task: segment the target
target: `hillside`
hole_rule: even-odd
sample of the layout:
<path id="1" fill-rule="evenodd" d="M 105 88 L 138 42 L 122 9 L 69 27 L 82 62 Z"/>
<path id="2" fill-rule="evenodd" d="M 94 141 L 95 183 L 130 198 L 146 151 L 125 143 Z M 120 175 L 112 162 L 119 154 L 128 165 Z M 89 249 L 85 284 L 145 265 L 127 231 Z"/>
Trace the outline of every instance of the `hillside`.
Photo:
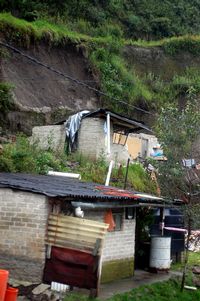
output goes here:
<path id="1" fill-rule="evenodd" d="M 199 0 L 193 0 L 189 1 L 185 0 L 133 0 L 73 0 L 69 1 L 65 0 L 61 0 L 55 1 L 49 0 L 40 1 L 42 0 L 23 0 L 13 1 L 9 0 L 0 2 L 0 10 L 9 11 L 16 16 L 30 21 L 40 18 L 47 18 L 66 23 L 72 28 L 77 31 L 95 36 L 103 36 L 108 32 L 120 30 L 126 38 L 137 39 L 159 39 L 166 37 L 189 34 L 198 34 L 200 29 L 200 4 Z"/>
<path id="2" fill-rule="evenodd" d="M 128 31 L 122 18 L 113 12 L 109 3 L 121 6 L 121 14 L 127 17 L 133 10 L 141 12 L 142 4 L 147 18 L 147 12 L 151 12 L 155 17 L 158 12 L 152 2 L 135 1 L 134 5 L 129 3 L 129 11 L 124 10 L 129 1 L 124 1 L 123 6 L 120 1 L 95 2 L 87 7 L 88 1 L 77 1 L 76 5 L 83 8 L 72 12 L 74 2 L 69 6 L 64 2 L 58 4 L 57 10 L 50 2 L 42 4 L 38 1 L 32 1 L 28 7 L 26 1 L 18 1 L 17 5 L 10 6 L 8 1 L 0 6 L 5 10 L 11 10 L 13 14 L 31 20 L 29 21 L 15 17 L 9 13 L 0 13 L 0 31 L 1 43 L 7 43 L 23 53 L 17 53 L 1 45 L 0 52 L 0 69 L 1 81 L 0 106 L 1 126 L 15 132 L 21 130 L 30 135 L 32 125 L 53 123 L 66 117 L 73 112 L 83 109 L 92 109 L 103 106 L 142 120 L 151 125 L 153 124 L 154 118 L 145 112 L 158 112 L 165 103 L 172 102 L 177 102 L 183 106 L 188 89 L 191 85 L 198 95 L 200 88 L 199 82 L 200 76 L 199 67 L 200 37 L 190 35 L 178 37 L 173 37 L 154 41 L 136 40 L 131 35 L 132 30 Z M 104 23 L 92 21 L 86 11 L 95 5 L 100 15 L 104 11 L 107 15 Z M 185 33 L 196 32 L 192 26 L 184 22 Z M 173 18 L 168 6 L 164 12 Z M 189 7 L 194 10 L 194 3 L 190 2 Z M 164 0 L 160 6 L 167 5 Z M 183 8 L 187 2 L 182 1 Z M 86 85 L 96 90 L 92 91 Z M 33 60 L 24 56 L 29 55 Z M 166 35 L 160 33 L 162 38 Z M 152 35 L 155 39 L 159 36 Z M 54 18 L 51 12 L 55 12 Z M 63 4 L 64 8 L 60 9 Z M 33 62 L 35 58 L 37 62 Z"/>
<path id="3" fill-rule="evenodd" d="M 50 124 L 65 118 L 70 114 L 83 109 L 91 110 L 98 107 L 105 107 L 144 121 L 153 126 L 157 116 L 164 105 L 171 103 L 177 103 L 183 107 L 190 88 L 198 96 L 200 89 L 200 73 L 199 69 L 200 61 L 200 39 L 197 18 L 190 18 L 199 7 L 192 0 L 189 4 L 184 1 L 175 2 L 173 6 L 167 1 L 133 1 L 71 1 L 70 6 L 64 1 L 56 2 L 56 8 L 52 2 L 25 1 L 5 1 L 0 3 L 1 8 L 8 12 L 0 12 L 0 122 L 1 132 L 8 133 L 24 132 L 30 136 L 33 125 Z M 12 145 L 6 145 L 0 164 L 0 169 L 6 171 L 44 173 L 49 169 L 66 170 L 69 158 L 62 155 L 57 161 L 57 155 L 50 152 L 42 153 L 29 145 L 28 140 L 23 138 Z M 84 179 L 100 182 L 104 182 L 105 171 L 107 167 L 103 162 L 97 162 L 96 170 L 93 162 L 88 163 L 81 158 L 74 163 L 79 162 L 80 168 L 73 171 L 85 173 Z M 129 183 L 134 183 L 135 189 L 146 191 L 156 190 L 139 169 L 138 184 L 135 178 Z M 158 16 L 164 19 L 167 15 L 170 20 L 169 24 L 176 24 L 176 30 L 169 26 L 166 32 L 161 25 L 153 29 L 152 20 Z M 143 23 L 141 28 L 131 27 L 125 20 L 134 13 L 132 20 L 139 20 Z M 175 16 L 170 9 L 181 5 L 185 10 L 184 14 Z M 104 21 L 94 18 L 106 15 Z M 79 161 L 84 161 L 83 168 Z M 176 34 L 182 34 L 177 38 Z M 90 9 L 93 14 L 89 14 Z M 164 9 L 165 4 L 168 8 Z"/>

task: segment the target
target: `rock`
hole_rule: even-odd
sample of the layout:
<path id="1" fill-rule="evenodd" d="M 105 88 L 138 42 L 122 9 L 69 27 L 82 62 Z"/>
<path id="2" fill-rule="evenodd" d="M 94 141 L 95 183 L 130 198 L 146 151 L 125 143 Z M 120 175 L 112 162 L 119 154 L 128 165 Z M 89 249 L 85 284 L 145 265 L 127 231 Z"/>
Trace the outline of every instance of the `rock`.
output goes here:
<path id="1" fill-rule="evenodd" d="M 21 286 L 26 287 L 36 284 L 38 283 L 32 283 L 27 281 L 23 281 L 11 278 L 9 280 L 9 285 L 15 287 Z"/>
<path id="2" fill-rule="evenodd" d="M 44 293 L 46 290 L 50 288 L 50 286 L 46 284 L 41 283 L 41 284 L 36 287 L 32 290 L 32 294 L 37 295 Z"/>
<path id="3" fill-rule="evenodd" d="M 24 296 L 18 296 L 17 301 L 31 301 L 29 299 Z"/>
<path id="4" fill-rule="evenodd" d="M 199 288 L 200 286 L 200 279 L 196 278 L 192 280 L 194 281 L 192 282 L 196 285 L 195 286 Z"/>
<path id="5" fill-rule="evenodd" d="M 200 274 L 200 266 L 195 266 L 194 268 L 193 266 L 192 272 L 195 274 Z"/>

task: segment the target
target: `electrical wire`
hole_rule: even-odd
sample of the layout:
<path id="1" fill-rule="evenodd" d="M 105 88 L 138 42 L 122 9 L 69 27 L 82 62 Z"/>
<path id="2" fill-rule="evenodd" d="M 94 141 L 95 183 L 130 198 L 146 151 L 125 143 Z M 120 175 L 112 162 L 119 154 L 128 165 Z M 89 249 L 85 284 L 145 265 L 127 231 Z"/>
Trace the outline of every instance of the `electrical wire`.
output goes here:
<path id="1" fill-rule="evenodd" d="M 114 100 L 120 103 L 122 103 L 131 107 L 146 114 L 152 115 L 156 115 L 155 114 L 143 109 L 128 103 L 124 101 L 114 97 L 112 97 L 109 95 L 96 88 L 92 87 L 86 83 L 70 76 L 58 70 L 51 66 L 46 64 L 31 56 L 26 54 L 20 50 L 9 44 L 4 42 L 0 41 L 0 45 L 9 49 L 16 53 L 17 53 L 36 64 L 49 70 L 60 76 L 61 76 L 71 81 L 96 93 L 102 96 L 104 96 L 112 100 Z"/>

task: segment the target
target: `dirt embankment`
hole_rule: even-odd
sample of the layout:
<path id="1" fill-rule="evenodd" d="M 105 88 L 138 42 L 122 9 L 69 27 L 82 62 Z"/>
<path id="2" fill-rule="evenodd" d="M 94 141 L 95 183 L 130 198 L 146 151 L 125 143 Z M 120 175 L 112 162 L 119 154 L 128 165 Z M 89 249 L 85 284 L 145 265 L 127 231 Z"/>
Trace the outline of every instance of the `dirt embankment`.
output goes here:
<path id="1" fill-rule="evenodd" d="M 172 55 L 167 54 L 162 47 L 152 47 L 144 48 L 146 47 L 129 46 L 125 46 L 123 53 L 124 57 L 136 73 L 144 75 L 145 74 L 151 73 L 161 77 L 162 79 L 166 80 L 170 80 L 174 75 L 179 74 L 183 74 L 186 68 L 194 67 L 199 69 L 200 65 L 200 56 L 191 54 L 192 53 L 182 51 L 176 54 Z"/>
<path id="2" fill-rule="evenodd" d="M 9 51 L 8 55 L 1 58 L 0 71 L 0 80 L 8 82 L 14 85 L 13 91 L 13 95 L 16 107 L 15 111 L 11 111 L 5 116 L 0 117 L 6 119 L 6 123 L 10 130 L 15 132 L 21 130 L 30 135 L 33 125 L 49 124 L 60 120 L 77 111 L 84 109 L 92 110 L 98 106 L 98 99 L 96 94 L 88 89 L 60 76 L 16 53 Z M 42 44 L 35 46 L 31 46 L 28 50 L 24 49 L 20 49 L 21 51 L 54 68 L 76 79 L 83 81 L 91 86 L 95 87 L 96 83 L 91 71 L 90 71 L 87 59 L 83 56 L 82 51 L 75 46 L 71 45 L 63 47 L 52 47 Z"/>

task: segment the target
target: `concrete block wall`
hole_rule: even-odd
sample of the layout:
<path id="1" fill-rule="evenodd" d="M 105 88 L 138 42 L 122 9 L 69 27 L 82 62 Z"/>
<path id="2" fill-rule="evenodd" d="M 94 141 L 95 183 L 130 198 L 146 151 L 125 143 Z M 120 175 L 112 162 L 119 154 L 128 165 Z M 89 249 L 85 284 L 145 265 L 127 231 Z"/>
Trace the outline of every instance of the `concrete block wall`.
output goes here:
<path id="1" fill-rule="evenodd" d="M 86 118 L 81 121 L 81 126 L 78 133 L 78 151 L 83 154 L 93 159 L 98 159 L 99 155 L 104 155 L 106 160 L 107 156 L 107 139 L 106 134 L 104 131 L 104 127 L 106 120 L 99 118 Z M 111 159 L 117 162 L 123 163 L 128 161 L 127 160 L 130 156 L 128 150 L 125 146 L 113 143 L 113 126 L 111 121 L 110 137 L 111 145 L 111 154 L 108 160 L 110 161 Z"/>
<path id="2" fill-rule="evenodd" d="M 111 156 L 110 156 L 112 160 L 116 161 L 114 162 L 119 162 L 123 164 L 126 164 L 129 157 L 130 158 L 131 158 L 130 153 L 129 155 L 128 148 L 127 149 L 126 145 L 116 144 L 111 144 Z"/>
<path id="3" fill-rule="evenodd" d="M 117 231 L 107 232 L 104 243 L 102 261 L 108 261 L 118 259 L 134 257 L 135 243 L 135 219 L 133 219 L 129 220 L 124 218 L 124 212 L 123 215 L 122 229 L 121 231 Z M 91 211 L 93 210 L 89 211 L 85 211 L 84 210 L 85 214 L 84 218 L 98 221 L 103 222 L 104 222 L 104 216 L 106 211 L 104 210 L 97 210 Z"/>
<path id="4" fill-rule="evenodd" d="M 134 271 L 134 265 L 135 243 L 135 226 L 136 224 L 135 219 L 128 220 L 124 218 L 124 213 L 123 216 L 122 231 L 117 231 L 107 232 L 105 239 L 103 248 L 102 261 L 102 282 L 107 282 L 118 279 L 129 277 L 133 275 Z M 94 220 L 104 222 L 104 217 L 105 211 L 101 210 L 95 211 L 85 211 L 85 218 Z"/>
<path id="5" fill-rule="evenodd" d="M 97 159 L 100 154 L 102 153 L 106 154 L 106 150 L 105 139 L 106 136 L 104 132 L 104 125 L 105 121 L 104 119 L 96 118 L 86 118 L 81 121 L 81 125 L 78 134 L 78 151 L 84 155 L 89 157 L 93 159 Z"/>
<path id="6" fill-rule="evenodd" d="M 10 277 L 21 280 L 25 280 L 35 282 L 40 282 L 42 278 L 42 274 L 45 260 L 45 240 L 47 221 L 49 210 L 48 200 L 45 196 L 38 194 L 28 193 L 30 192 L 15 191 L 11 189 L 1 188 L 0 191 L 0 269 L 7 269 L 10 273 Z"/>
<path id="7" fill-rule="evenodd" d="M 54 150 L 55 151 L 63 151 L 64 149 L 65 142 L 66 136 L 65 129 L 64 125 L 52 125 L 48 126 L 37 126 L 32 129 L 31 143 L 36 142 L 39 147 L 44 150 L 48 150 L 50 148 Z"/>

